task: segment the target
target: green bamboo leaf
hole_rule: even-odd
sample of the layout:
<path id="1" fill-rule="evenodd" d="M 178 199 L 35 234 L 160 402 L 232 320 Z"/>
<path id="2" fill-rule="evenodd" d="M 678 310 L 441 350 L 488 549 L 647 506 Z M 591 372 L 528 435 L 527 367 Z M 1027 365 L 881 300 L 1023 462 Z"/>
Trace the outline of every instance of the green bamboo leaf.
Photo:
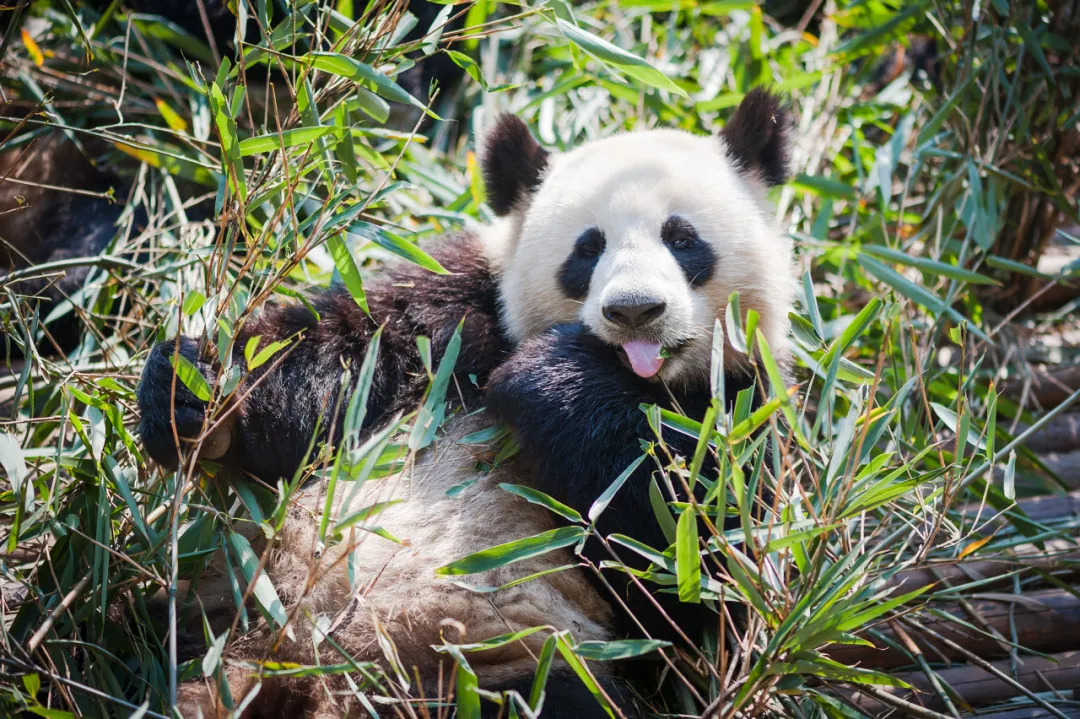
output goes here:
<path id="1" fill-rule="evenodd" d="M 844 353 L 862 333 L 878 313 L 882 303 L 879 298 L 874 297 L 867 304 L 845 328 L 843 332 L 830 347 L 821 361 L 821 367 L 831 368 L 833 358 Z"/>
<path id="2" fill-rule="evenodd" d="M 549 627 L 543 626 L 537 626 L 496 636 L 486 640 L 479 642 L 455 645 L 458 650 L 465 652 L 470 652 L 485 651 L 500 648 L 521 640 L 536 633 L 550 629 Z"/>
<path id="3" fill-rule="evenodd" d="M 335 535 L 339 535 L 346 529 L 355 525 L 364 523 L 380 514 L 384 510 L 389 507 L 400 503 L 405 500 L 398 499 L 375 503 L 348 515 L 344 518 L 340 519 L 334 526 L 333 531 Z"/>
<path id="4" fill-rule="evenodd" d="M 927 591 L 932 585 L 927 585 L 912 591 L 873 605 L 866 609 L 846 616 L 846 618 L 836 624 L 834 628 L 839 631 L 844 632 L 850 631 L 864 626 L 875 619 L 896 608 L 903 605 Z"/>
<path id="5" fill-rule="evenodd" d="M 612 534 L 607 538 L 612 542 L 624 546 L 647 559 L 659 567 L 673 573 L 676 571 L 675 562 L 663 554 L 637 540 L 627 536 L 619 534 Z"/>
<path id="6" fill-rule="evenodd" d="M 594 522 L 607 507 L 618 491 L 645 459 L 648 455 L 642 454 L 629 465 L 605 490 L 597 500 L 593 503 L 588 512 L 588 517 L 590 522 Z M 580 521 L 580 515 L 577 520 Z"/>
<path id="7" fill-rule="evenodd" d="M 461 335 L 465 320 L 464 316 L 456 327 L 444 353 L 423 406 L 419 410 L 407 445 L 415 451 L 424 448 L 432 442 L 445 414 L 445 399 L 461 347 Z"/>
<path id="8" fill-rule="evenodd" d="M 906 682 L 883 672 L 845 666 L 822 657 L 815 661 L 778 662 L 770 664 L 766 670 L 767 674 L 774 675 L 808 674 L 825 677 L 837 681 L 871 685 L 879 685 L 911 688 Z"/>
<path id="9" fill-rule="evenodd" d="M 740 310 L 739 294 L 735 292 L 730 295 L 728 304 L 725 311 L 725 321 L 727 337 L 733 348 L 742 354 L 747 354 L 748 348 L 745 331 Z"/>
<path id="10" fill-rule="evenodd" d="M 340 235 L 333 235 L 327 241 L 327 246 L 332 258 L 346 288 L 365 314 L 370 314 L 360 273 L 346 244 Z"/>
<path id="11" fill-rule="evenodd" d="M 411 95 L 388 77 L 371 66 L 342 54 L 326 52 L 312 52 L 300 57 L 300 61 L 309 64 L 319 70 L 350 79 L 356 82 L 369 82 L 373 84 L 377 93 L 388 100 L 410 105 L 422 109 L 426 109 L 425 105 Z"/>
<path id="12" fill-rule="evenodd" d="M 557 647 L 565 662 L 578 677 L 600 705 L 610 718 L 614 719 L 614 715 L 603 693 L 582 660 L 577 655 L 568 640 L 569 633 L 558 633 L 557 638 Z"/>
<path id="13" fill-rule="evenodd" d="M 691 603 L 700 603 L 701 576 L 701 562 L 698 541 L 697 516 L 691 507 L 687 507 L 680 515 L 677 522 L 676 543 L 676 572 L 678 580 L 678 590 L 680 601 Z"/>
<path id="14" fill-rule="evenodd" d="M 967 80 L 959 86 L 924 126 L 917 136 L 915 143 L 916 147 L 920 147 L 933 137 L 953 112 L 959 102 L 978 76 L 979 72 L 979 66 L 975 66 Z"/>
<path id="15" fill-rule="evenodd" d="M 855 188 L 839 181 L 823 177 L 799 174 L 789 184 L 794 187 L 818 196 L 835 199 L 853 200 L 858 196 Z"/>
<path id="16" fill-rule="evenodd" d="M 521 497 L 534 504 L 542 506 L 572 522 L 582 523 L 583 519 L 577 511 L 558 501 L 546 494 L 530 487 L 506 483 L 500 483 L 499 488 Z"/>
<path id="17" fill-rule="evenodd" d="M 274 133 L 248 138 L 239 142 L 239 152 L 241 156 L 249 156 L 276 151 L 283 148 L 287 149 L 301 145 L 307 145 L 318 140 L 333 132 L 336 128 L 332 126 L 318 126 L 316 127 L 299 127 Z"/>
<path id="18" fill-rule="evenodd" d="M 1009 455 L 1003 478 L 1003 494 L 1009 500 L 1015 500 L 1015 476 L 1016 454 L 1014 449 Z"/>
<path id="19" fill-rule="evenodd" d="M 557 636 L 553 634 L 545 640 L 541 650 L 528 700 L 529 705 L 534 711 L 538 710 L 545 694 L 544 690 L 550 673 L 557 645 Z"/>
<path id="20" fill-rule="evenodd" d="M 467 556 L 437 569 L 436 573 L 441 576 L 462 575 L 479 573 L 534 557 L 575 544 L 585 535 L 586 531 L 583 527 L 572 526 L 559 528 L 529 537 L 498 545 Z"/>
<path id="21" fill-rule="evenodd" d="M 873 245 L 863 245 L 860 251 L 871 254 L 889 261 L 914 267 L 926 272 L 973 284 L 988 285 L 1001 285 L 998 281 L 975 272 L 957 266 L 923 257 L 902 252 L 881 246 Z"/>
<path id="22" fill-rule="evenodd" d="M 239 150 L 239 144 L 235 120 L 230 111 L 228 105 L 220 88 L 217 84 L 212 84 L 208 98 L 221 144 L 222 154 L 222 161 L 227 171 L 227 177 L 234 190 L 242 201 L 246 199 L 247 195 L 246 176 Z"/>
<path id="23" fill-rule="evenodd" d="M 170 355 L 171 363 L 178 378 L 197 398 L 203 401 L 209 401 L 211 396 L 211 389 L 207 380 L 194 364 L 178 353 L 174 353 Z"/>
<path id="24" fill-rule="evenodd" d="M 602 62 L 610 64 L 634 78 L 650 86 L 671 92 L 685 99 L 690 99 L 686 92 L 660 71 L 644 60 L 592 34 L 558 17 L 555 22 L 560 31 L 567 39 Z"/>
<path id="25" fill-rule="evenodd" d="M 39 675 L 37 673 L 23 674 L 22 681 L 24 686 L 31 697 L 36 697 L 40 689 L 41 683 Z"/>
<path id="26" fill-rule="evenodd" d="M 147 36 L 162 40 L 183 51 L 185 55 L 192 59 L 198 60 L 212 66 L 214 59 L 213 53 L 206 43 L 193 35 L 188 33 L 177 24 L 159 15 L 145 14 L 131 14 L 131 19 L 138 30 Z"/>
<path id="27" fill-rule="evenodd" d="M 984 445 L 986 461 L 992 464 L 995 453 L 998 396 L 995 390 L 993 383 L 991 383 L 989 389 L 989 399 L 987 413 L 987 426 Z"/>
<path id="28" fill-rule="evenodd" d="M 1000 257 L 995 255 L 986 255 L 986 264 L 994 268 L 1022 274 L 1043 279 L 1050 280 L 1055 279 L 1052 275 L 1039 271 L 1030 265 Z"/>
<path id="29" fill-rule="evenodd" d="M 655 516 L 668 544 L 674 544 L 676 540 L 677 527 L 676 522 L 663 496 L 662 491 L 655 477 L 650 480 L 649 491 L 649 500 Z"/>
<path id="30" fill-rule="evenodd" d="M 593 641 L 584 641 L 577 644 L 574 648 L 575 653 L 582 658 L 593 661 L 611 661 L 638 657 L 672 645 L 668 641 L 638 639 L 636 640 Z"/>
<path id="31" fill-rule="evenodd" d="M 986 450 L 986 444 L 973 429 L 962 427 L 963 423 L 958 418 L 955 412 L 948 408 L 936 402 L 930 402 L 931 406 L 941 421 L 954 433 L 959 434 L 961 429 L 964 429 L 963 433 L 967 442 L 979 449 Z"/>
<path id="32" fill-rule="evenodd" d="M 938 314 L 946 314 L 959 324 L 968 321 L 952 307 L 948 305 L 936 294 L 912 282 L 895 270 L 865 254 L 861 254 L 858 258 L 859 264 L 871 274 L 907 298 Z M 969 329 L 972 334 L 985 341 L 989 339 L 975 325 L 969 324 Z"/>
<path id="33" fill-rule="evenodd" d="M 185 316 L 191 316 L 200 310 L 205 303 L 206 299 L 205 295 L 201 292 L 197 291 L 191 291 L 184 299 L 181 312 Z"/>
<path id="34" fill-rule="evenodd" d="M 291 344 L 291 340 L 273 341 L 257 353 L 247 359 L 248 370 L 253 371 L 271 359 L 277 352 Z"/>
<path id="35" fill-rule="evenodd" d="M 801 545 L 811 540 L 840 526 L 839 522 L 829 525 L 791 532 L 782 537 L 770 540 L 766 545 L 764 549 L 764 553 L 769 553 L 776 552 L 794 545 Z"/>
<path id="36" fill-rule="evenodd" d="M 235 532 L 229 532 L 229 541 L 245 579 L 250 583 L 254 581 L 253 593 L 259 605 L 263 610 L 275 623 L 279 628 L 285 626 L 288 620 L 288 616 L 272 582 L 265 571 L 258 572 L 259 559 L 245 537 Z"/>
<path id="37" fill-rule="evenodd" d="M 430 271 L 437 274 L 449 274 L 443 266 L 414 243 L 391 233 L 383 228 L 371 223 L 361 221 L 349 225 L 348 229 L 350 233 L 358 234 L 390 252 Z"/>

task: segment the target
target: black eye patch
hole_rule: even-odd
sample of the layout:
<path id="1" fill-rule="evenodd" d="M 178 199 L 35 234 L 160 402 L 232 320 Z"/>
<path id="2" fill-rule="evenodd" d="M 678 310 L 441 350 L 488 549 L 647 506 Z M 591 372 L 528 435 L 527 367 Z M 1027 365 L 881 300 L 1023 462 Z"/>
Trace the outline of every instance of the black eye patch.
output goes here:
<path id="1" fill-rule="evenodd" d="M 606 242 L 603 232 L 595 227 L 591 227 L 581 234 L 575 243 L 574 249 L 561 266 L 558 276 L 558 280 L 560 287 L 566 296 L 572 298 L 584 298 L 588 293 L 592 274 L 605 248 Z"/>
<path id="2" fill-rule="evenodd" d="M 717 257 L 711 246 L 700 237 L 690 222 L 674 214 L 667 219 L 661 229 L 661 239 L 679 264 L 688 282 L 694 287 L 702 286 L 710 280 L 714 271 Z"/>

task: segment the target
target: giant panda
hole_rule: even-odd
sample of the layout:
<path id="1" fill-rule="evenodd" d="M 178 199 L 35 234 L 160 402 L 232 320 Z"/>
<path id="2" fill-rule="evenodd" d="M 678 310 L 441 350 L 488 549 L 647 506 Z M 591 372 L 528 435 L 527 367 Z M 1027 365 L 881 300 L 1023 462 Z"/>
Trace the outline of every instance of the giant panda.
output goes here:
<path id="1" fill-rule="evenodd" d="M 367 482 L 348 508 L 342 489 L 333 497 L 334 516 L 392 499 L 376 522 L 402 544 L 368 533 L 320 548 L 316 534 L 327 486 L 322 478 L 305 487 L 272 547 L 265 568 L 293 620 L 291 640 L 266 629 L 242 636 L 226 650 L 233 660 L 334 664 L 343 660 L 322 638 L 329 637 L 356 662 L 384 663 L 388 646 L 407 676 L 391 682 L 397 695 L 446 696 L 437 683 L 450 676 L 452 661 L 435 646 L 473 642 L 540 625 L 571 632 L 576 641 L 616 639 L 640 631 L 594 575 L 582 569 L 554 572 L 494 593 L 471 592 L 576 562 L 571 548 L 450 581 L 434 570 L 475 551 L 556 528 L 558 516 L 498 487 L 503 482 L 534 487 L 582 513 L 641 452 L 640 439 L 656 438 L 640 405 L 674 406 L 699 419 L 709 401 L 712 333 L 733 292 L 760 315 L 760 327 L 778 358 L 787 357 L 788 314 L 794 291 L 792 249 L 764 195 L 788 173 L 791 119 L 783 101 L 764 89 L 749 91 L 718 138 L 665 129 L 616 134 L 559 154 L 542 149 L 519 118 L 505 114 L 490 131 L 480 154 L 494 225 L 444 239 L 432 253 L 450 273 L 437 276 L 409 265 L 368 286 L 369 317 L 342 288 L 332 288 L 309 298 L 319 317 L 302 305 L 267 305 L 239 331 L 236 363 L 249 337 L 265 343 L 293 338 L 289 352 L 249 373 L 210 423 L 206 405 L 173 375 L 173 354 L 184 356 L 213 384 L 221 378 L 216 356 L 187 336 L 157 344 L 149 354 L 138 390 L 141 438 L 150 456 L 169 468 L 190 460 L 191 439 L 220 466 L 218 481 L 291 481 L 317 441 L 339 441 L 324 428 L 341 424 L 329 408 L 348 406 L 350 397 L 338 397 L 347 366 L 354 385 L 371 337 L 382 328 L 363 430 L 369 434 L 420 402 L 428 380 L 415 340 L 427 336 L 437 360 L 461 323 L 462 342 L 450 393 L 456 407 L 439 439 L 398 476 Z M 233 664 L 226 671 L 229 693 L 237 706 L 247 697 L 244 716 L 370 716 L 335 678 L 260 681 L 253 669 Z M 528 695 L 545 631 L 496 649 L 467 655 L 482 689 Z M 659 549 L 667 546 L 648 503 L 648 463 L 636 468 L 598 521 L 601 533 L 622 532 Z M 608 716 L 568 667 L 557 665 L 549 678 L 542 716 L 582 718 Z M 512 428 L 519 453 L 486 472 L 478 470 L 476 445 L 460 441 L 494 424 Z M 206 573 L 197 594 L 207 617 L 228 622 L 237 610 L 226 576 Z M 607 697 L 629 717 L 639 710 L 619 667 L 600 663 L 589 666 Z M 211 717 L 227 703 L 209 682 L 192 682 L 181 687 L 181 709 Z M 746 359 L 730 348 L 724 355 L 727 397 L 754 384 Z M 686 605 L 672 613 L 686 636 L 696 636 L 718 617 Z M 664 430 L 665 442 L 687 457 L 694 449 L 688 438 Z M 507 716 L 508 708 L 484 701 L 482 716 Z M 589 541 L 585 556 L 604 558 Z M 645 629 L 664 635 L 662 620 Z M 260 556 L 266 539 L 252 539 Z"/>

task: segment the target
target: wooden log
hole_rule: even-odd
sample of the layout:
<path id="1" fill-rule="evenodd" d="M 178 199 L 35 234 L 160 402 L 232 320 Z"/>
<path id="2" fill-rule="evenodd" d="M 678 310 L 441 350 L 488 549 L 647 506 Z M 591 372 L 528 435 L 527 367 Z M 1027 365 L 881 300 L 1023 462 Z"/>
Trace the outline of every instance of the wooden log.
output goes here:
<path id="1" fill-rule="evenodd" d="M 1018 595 L 977 593 L 968 604 L 981 619 L 977 619 L 959 605 L 953 604 L 942 607 L 944 611 L 971 625 L 978 626 L 984 621 L 1007 639 L 1011 637 L 1010 611 L 1019 646 L 1046 654 L 1076 649 L 1080 643 L 1080 598 L 1065 589 L 1050 589 Z M 907 653 L 899 648 L 900 643 L 890 628 L 882 626 L 881 633 L 887 641 L 869 636 L 863 637 L 875 643 L 875 647 L 840 645 L 823 650 L 831 658 L 844 664 L 888 670 L 914 663 Z M 1000 642 L 987 634 L 970 630 L 946 618 L 927 615 L 919 620 L 923 625 L 984 658 L 990 658 L 1007 655 Z M 965 656 L 912 629 L 907 633 L 929 661 L 965 661 Z M 889 641 L 897 644 L 896 649 L 889 645 Z"/>
<path id="2" fill-rule="evenodd" d="M 1047 495 L 1017 500 L 1017 506 L 1033 522 L 1048 525 L 1067 520 L 1080 518 L 1080 489 L 1061 495 Z M 959 513 L 971 522 L 978 518 L 980 529 L 990 519 L 999 513 L 987 504 L 970 503 L 960 508 Z M 991 523 L 984 528 L 984 532 L 994 532 L 1006 521 L 1003 517 L 1000 521 Z"/>
<path id="3" fill-rule="evenodd" d="M 1055 690 L 1065 697 L 1071 697 L 1074 690 L 1080 687 L 1080 651 L 1073 651 L 1048 657 L 1024 657 L 1013 678 L 1026 689 L 1034 693 Z M 978 666 L 966 665 L 937 671 L 939 679 L 951 687 L 969 706 L 976 707 L 998 704 L 1021 695 L 1020 691 L 992 673 Z M 898 687 L 878 687 L 890 694 L 937 711 L 944 709 L 944 704 L 932 689 L 926 675 L 919 671 L 894 675 L 913 686 L 914 691 Z M 869 714 L 885 711 L 886 706 L 879 700 L 860 691 L 850 697 L 854 703 Z M 996 669 L 1007 674 L 1012 673 L 1009 659 L 993 663 Z"/>
<path id="4" fill-rule="evenodd" d="M 1030 384 L 1029 398 L 1034 400 L 1038 405 L 1045 409 L 1049 409 L 1060 404 L 1074 392 L 1080 389 L 1080 364 L 1070 366 L 1059 366 L 1036 373 L 1030 378 L 1020 378 L 1006 381 L 1002 387 L 1003 391 L 1010 396 L 1016 398 L 1023 396 L 1025 387 Z"/>
<path id="5" fill-rule="evenodd" d="M 1080 414 L 1074 413 L 1068 413 L 1054 418 L 1026 440 L 1024 446 L 1037 454 L 1043 454 L 1053 452 L 1070 452 L 1080 450 Z M 1025 430 L 1027 425 L 1018 425 L 1018 432 Z"/>
<path id="6" fill-rule="evenodd" d="M 1018 570 L 1024 570 L 1030 577 L 1030 570 L 1037 567 L 1045 571 L 1055 571 L 1061 577 L 1080 572 L 1080 544 L 1063 539 L 1055 539 L 1044 542 L 1045 550 L 1033 545 L 1020 545 L 996 558 L 987 558 L 971 561 L 930 562 L 923 566 L 899 573 L 891 582 L 906 591 L 943 581 L 953 585 L 959 585 L 982 579 L 1003 578 Z M 981 586 L 983 592 L 989 590 L 992 584 Z"/>
<path id="7" fill-rule="evenodd" d="M 969 716 L 973 719 L 1049 719 L 1056 716 L 1040 707 L 1033 706 L 1029 707 L 1006 709 L 993 709 L 986 712 L 980 712 Z M 1068 719 L 1080 719 L 1080 707 L 1074 706 L 1054 706 Z"/>

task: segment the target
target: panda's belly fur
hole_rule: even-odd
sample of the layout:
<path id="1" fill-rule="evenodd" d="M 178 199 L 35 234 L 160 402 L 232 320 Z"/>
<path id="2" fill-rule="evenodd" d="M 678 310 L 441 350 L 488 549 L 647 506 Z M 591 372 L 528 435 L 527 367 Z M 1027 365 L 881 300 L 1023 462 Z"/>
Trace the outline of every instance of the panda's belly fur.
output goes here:
<path id="1" fill-rule="evenodd" d="M 335 492 L 333 519 L 380 502 L 400 500 L 369 521 L 403 541 L 401 545 L 360 529 L 347 531 L 340 543 L 326 548 L 316 562 L 311 561 L 326 489 L 325 482 L 305 488 L 289 515 L 268 565 L 268 573 L 291 615 L 295 641 L 286 638 L 272 658 L 309 664 L 316 660 L 312 639 L 313 621 L 330 622 L 330 635 L 355 661 L 372 661 L 387 666 L 377 626 L 394 645 L 402 666 L 411 677 L 415 666 L 424 682 L 436 680 L 441 661 L 445 678 L 451 669 L 448 655 L 434 651 L 432 645 L 475 642 L 517 630 L 546 625 L 571 632 L 576 640 L 609 640 L 612 610 L 581 569 L 558 572 L 498 592 L 478 593 L 460 586 L 495 587 L 536 572 L 576 562 L 570 550 L 562 550 L 478 574 L 457 577 L 457 584 L 434 571 L 447 563 L 491 546 L 534 535 L 558 526 L 550 512 L 497 487 L 502 482 L 522 484 L 511 463 L 481 476 L 477 471 L 476 446 L 461 445 L 455 440 L 490 425 L 482 416 L 451 419 L 437 442 L 419 455 L 412 467 L 395 476 L 367 482 L 346 507 L 353 485 L 340 481 Z M 492 685 L 533 673 L 545 631 L 494 650 L 470 653 L 468 657 L 482 684 Z M 339 663 L 343 658 L 325 641 L 319 649 L 321 663 Z M 452 497 L 447 491 L 469 480 L 477 480 Z M 353 584 L 349 578 L 347 551 L 353 548 Z M 310 570 L 319 578 L 306 593 Z"/>

